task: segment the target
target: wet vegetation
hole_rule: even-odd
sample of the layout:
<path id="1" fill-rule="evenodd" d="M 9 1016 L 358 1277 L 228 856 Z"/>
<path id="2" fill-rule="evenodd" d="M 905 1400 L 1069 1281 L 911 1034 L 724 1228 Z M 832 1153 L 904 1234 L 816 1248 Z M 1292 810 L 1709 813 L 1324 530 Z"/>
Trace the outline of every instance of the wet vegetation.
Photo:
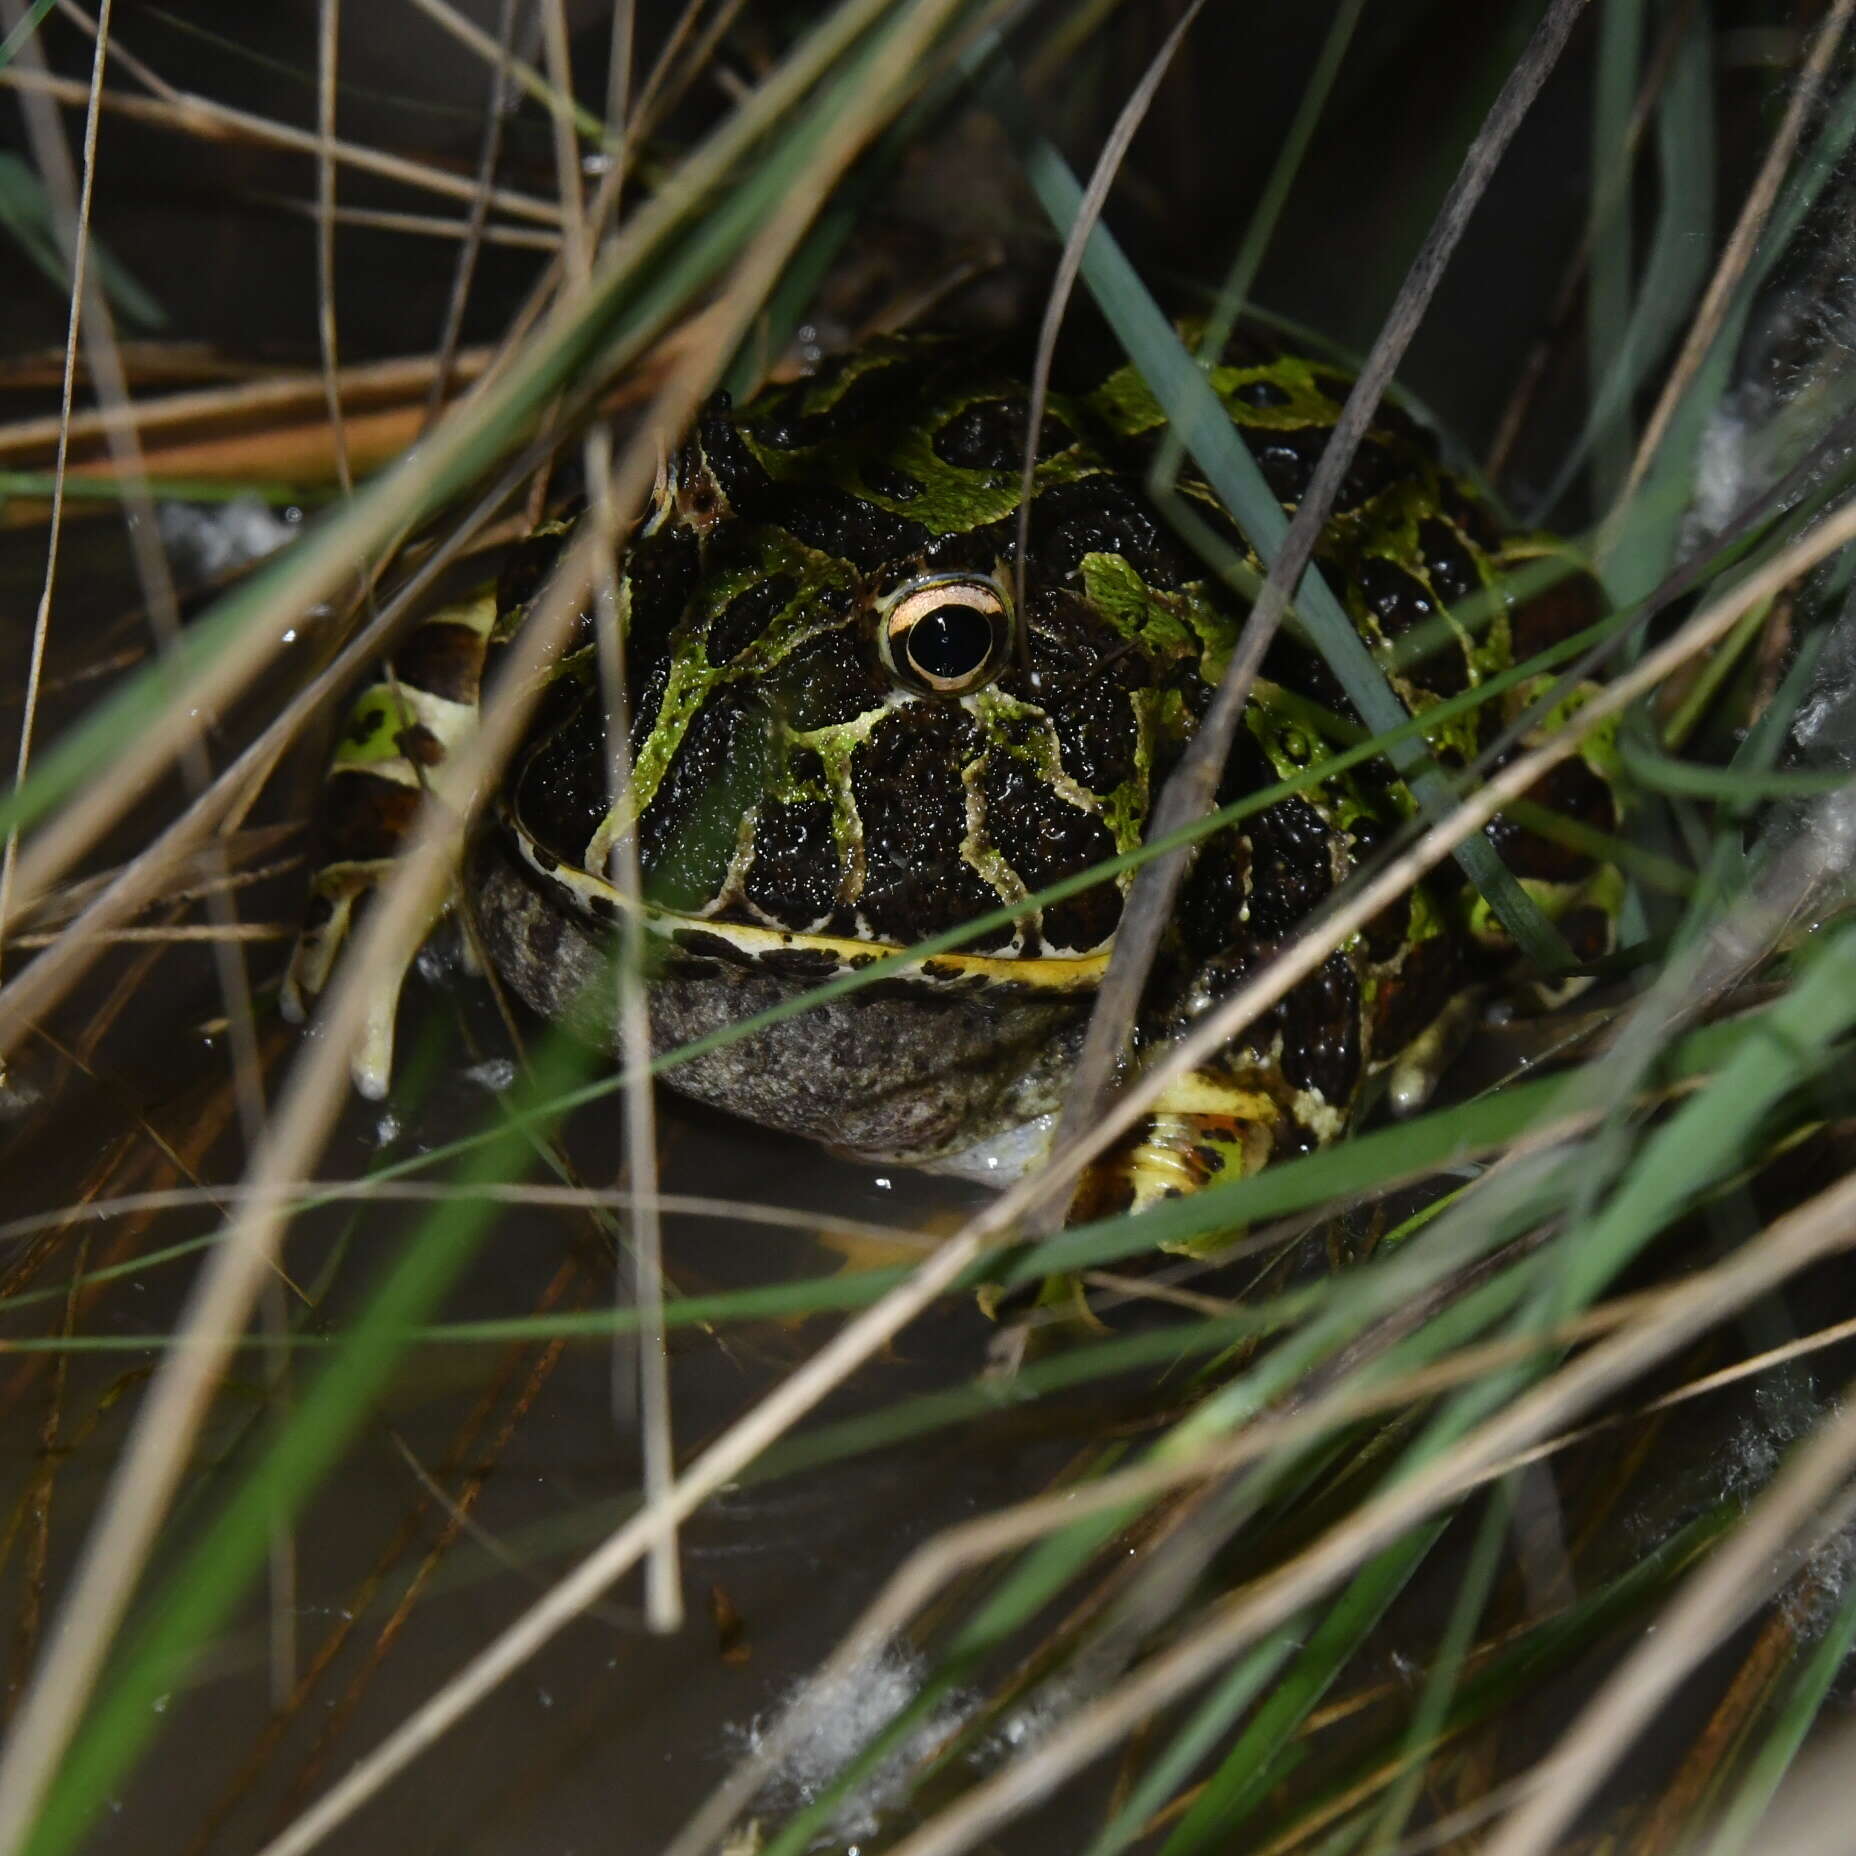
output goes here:
<path id="1" fill-rule="evenodd" d="M 0 1849 L 808 1851 L 1760 1851 L 1825 1846 L 1846 1788 L 1856 1420 L 1845 1406 L 1856 1215 L 1852 751 L 1854 0 L 1269 0 L 1243 7 L 1076 0 L 311 3 L 253 9 L 3 0 L 0 231 L 11 259 L 0 372 L 0 577 L 15 780 L 0 807 L 0 1351 L 9 1730 L 0 1754 Z M 602 1064 L 479 987 L 444 934 L 408 990 L 392 1096 L 365 1105 L 347 1083 L 366 971 L 416 943 L 445 881 L 439 833 L 422 830 L 310 1034 L 281 1022 L 276 989 L 302 904 L 317 773 L 344 694 L 389 642 L 528 531 L 562 470 L 603 510 L 554 564 L 468 764 L 486 786 L 523 732 L 536 664 L 608 580 L 611 546 L 695 410 L 888 327 L 1038 325 L 1052 303 L 1131 356 L 1266 572 L 1257 577 L 1155 477 L 1184 534 L 1316 650 L 1368 729 L 1335 727 L 1310 770 L 1390 760 L 1422 802 L 1416 823 L 1192 1036 L 1229 1038 L 1428 869 L 1457 858 L 1521 947 L 1533 984 L 1490 996 L 1428 1106 L 1152 1212 L 1062 1222 L 1075 1175 L 1130 1122 L 1184 1046 L 1117 1086 L 1085 1073 L 1050 1161 L 1001 1196 L 844 1165 L 654 1089 L 692 1049 Z M 1347 463 L 1344 420 L 1289 523 L 1173 328 L 1178 314 L 1280 324 L 1434 421 L 1517 522 L 1576 536 L 1603 576 L 1608 609 L 1526 666 L 1606 693 L 1494 766 L 1445 766 L 1303 566 Z M 1576 972 L 1481 830 L 1499 809 L 1619 870 L 1618 947 Z M 1534 784 L 1583 727 L 1614 726 L 1628 809 L 1614 834 L 1555 817 Z M 1218 822 L 1181 783 L 1139 865 L 1128 921 L 1166 919 L 1170 869 Z M 1132 928 L 1096 1025 L 1112 1057 L 1143 976 Z"/>

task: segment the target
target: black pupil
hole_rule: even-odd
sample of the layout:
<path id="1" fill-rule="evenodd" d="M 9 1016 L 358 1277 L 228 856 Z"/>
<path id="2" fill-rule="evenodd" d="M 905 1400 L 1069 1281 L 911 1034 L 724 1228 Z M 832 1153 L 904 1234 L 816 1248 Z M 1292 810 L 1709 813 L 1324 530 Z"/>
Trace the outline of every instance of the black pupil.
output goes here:
<path id="1" fill-rule="evenodd" d="M 985 664 L 992 647 L 992 627 L 988 617 L 970 605 L 950 602 L 934 609 L 912 625 L 907 637 L 907 653 L 912 664 L 923 676 L 944 682 L 958 681 L 975 673 Z"/>

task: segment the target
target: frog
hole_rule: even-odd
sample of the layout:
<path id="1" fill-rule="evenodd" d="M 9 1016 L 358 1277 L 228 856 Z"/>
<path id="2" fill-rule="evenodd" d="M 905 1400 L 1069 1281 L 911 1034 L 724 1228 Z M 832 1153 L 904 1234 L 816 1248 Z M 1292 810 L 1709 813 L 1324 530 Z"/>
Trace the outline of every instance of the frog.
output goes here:
<path id="1" fill-rule="evenodd" d="M 481 802 L 446 791 L 446 770 L 474 720 L 481 681 L 586 513 L 559 514 L 518 546 L 496 581 L 417 629 L 355 703 L 329 772 L 328 849 L 282 991 L 287 1012 L 306 1014 L 427 791 L 457 814 L 455 906 L 503 982 L 534 1012 L 598 1046 L 614 1048 L 613 959 L 628 920 L 642 931 L 652 1044 L 662 1052 L 711 1036 L 886 957 L 880 977 L 675 1065 L 664 1080 L 691 1098 L 856 1159 L 1009 1180 L 1037 1159 L 1064 1094 L 1161 789 L 1202 720 L 1235 647 L 1262 562 L 1189 462 L 1174 492 L 1223 553 L 1209 562 L 1148 488 L 1167 416 L 1126 359 L 1064 371 L 1043 399 L 1034 435 L 1024 347 L 1012 338 L 914 332 L 877 338 L 736 403 L 718 394 L 663 463 L 648 507 L 617 552 L 631 791 L 614 805 L 596 626 L 583 613 L 507 773 Z M 1338 1139 L 1388 1077 L 1449 1042 L 1442 1030 L 1483 976 L 1514 956 L 1501 925 L 1456 870 L 1445 866 L 1353 935 L 1214 1060 L 1172 1086 L 1101 1167 L 1092 1203 L 1139 1208 Z M 1419 716 L 1592 623 L 1605 607 L 1597 580 L 1569 544 L 1511 527 L 1420 418 L 1391 398 L 1376 412 L 1322 532 L 1314 560 L 1408 709 Z M 1389 765 L 1333 770 L 1203 838 L 1184 879 L 1132 1031 L 1137 1067 L 1281 949 L 1415 810 Z M 1352 383 L 1346 368 L 1243 325 L 1201 367 L 1286 515 L 1297 508 Z M 1359 723 L 1320 655 L 1290 627 L 1276 637 L 1252 690 L 1216 791 L 1221 806 L 1305 774 Z M 1582 960 L 1609 946 L 1619 880 L 1592 852 L 1503 817 L 1489 829 L 1501 858 Z M 1597 734 L 1532 796 L 1595 834 L 1616 829 L 1620 796 Z M 1538 692 L 1535 678 L 1426 731 L 1445 766 L 1471 762 Z M 400 974 L 383 977 L 353 1069 L 364 1095 L 388 1089 Z M 1122 867 L 1058 901 L 1038 893 L 1118 858 Z M 643 880 L 636 896 L 614 881 L 615 855 L 628 838 Z M 1000 916 L 956 947 L 915 955 L 915 943 Z"/>

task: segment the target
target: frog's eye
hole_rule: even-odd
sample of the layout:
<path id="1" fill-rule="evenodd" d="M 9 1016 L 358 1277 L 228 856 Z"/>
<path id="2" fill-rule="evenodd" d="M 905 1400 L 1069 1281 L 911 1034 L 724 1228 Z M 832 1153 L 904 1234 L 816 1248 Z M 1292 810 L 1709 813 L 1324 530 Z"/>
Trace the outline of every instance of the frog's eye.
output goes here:
<path id="1" fill-rule="evenodd" d="M 891 672 L 903 683 L 929 694 L 957 695 L 978 687 L 1003 666 L 1010 654 L 1010 624 L 1003 598 L 991 581 L 978 579 L 944 579 L 916 585 L 896 598 L 884 617 L 881 635 L 882 656 Z"/>

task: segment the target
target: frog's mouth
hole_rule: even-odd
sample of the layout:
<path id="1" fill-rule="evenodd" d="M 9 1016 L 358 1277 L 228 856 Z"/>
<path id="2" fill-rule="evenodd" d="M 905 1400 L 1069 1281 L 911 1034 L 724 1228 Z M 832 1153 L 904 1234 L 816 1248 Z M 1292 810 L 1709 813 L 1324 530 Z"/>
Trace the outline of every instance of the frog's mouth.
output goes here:
<path id="1" fill-rule="evenodd" d="M 1083 956 L 974 954 L 960 950 L 921 951 L 899 944 L 793 931 L 675 911 L 627 897 L 610 881 L 556 859 L 504 812 L 512 840 L 534 878 L 584 918 L 611 926 L 635 911 L 648 934 L 676 961 L 718 963 L 816 984 L 842 973 L 862 972 L 883 961 L 885 970 L 871 980 L 899 981 L 940 991 L 1063 994 L 1093 992 L 1109 962 L 1106 948 Z"/>

